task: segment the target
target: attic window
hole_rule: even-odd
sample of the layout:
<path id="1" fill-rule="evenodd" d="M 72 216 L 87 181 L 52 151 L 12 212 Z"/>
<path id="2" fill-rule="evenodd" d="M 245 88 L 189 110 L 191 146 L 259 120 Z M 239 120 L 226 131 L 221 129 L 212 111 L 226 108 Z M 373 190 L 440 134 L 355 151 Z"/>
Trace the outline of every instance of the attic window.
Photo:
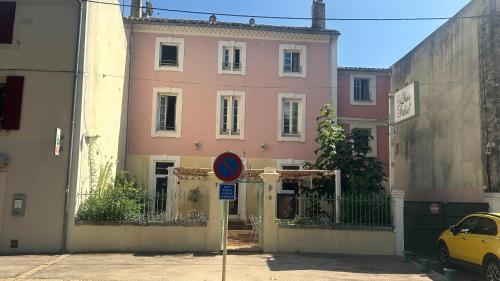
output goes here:
<path id="1" fill-rule="evenodd" d="M 184 38 L 165 37 L 167 38 L 156 38 L 155 53 L 155 62 L 154 69 L 157 71 L 176 71 L 183 72 L 184 43 Z"/>
<path id="2" fill-rule="evenodd" d="M 15 18 L 16 2 L 0 2 L 0 44 L 12 44 L 13 38 L 14 22 Z"/>

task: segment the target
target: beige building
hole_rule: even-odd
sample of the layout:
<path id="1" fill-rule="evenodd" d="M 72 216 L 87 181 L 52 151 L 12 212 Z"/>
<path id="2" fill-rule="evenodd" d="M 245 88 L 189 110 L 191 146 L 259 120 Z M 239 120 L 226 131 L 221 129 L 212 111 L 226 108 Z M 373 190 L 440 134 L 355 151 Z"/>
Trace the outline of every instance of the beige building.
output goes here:
<path id="1" fill-rule="evenodd" d="M 35 252 L 53 252 L 65 249 L 66 224 L 64 219 L 71 211 L 72 201 L 68 200 L 78 187 L 88 182 L 88 152 L 89 144 L 95 144 L 99 160 L 113 161 L 115 168 L 123 166 L 125 134 L 125 108 L 127 100 L 127 41 L 119 6 L 68 0 L 1 0 L 0 10 L 7 19 L 1 23 L 0 44 L 0 253 Z M 60 130 L 61 151 L 56 153 L 56 133 Z M 117 4 L 118 0 L 102 0 Z"/>

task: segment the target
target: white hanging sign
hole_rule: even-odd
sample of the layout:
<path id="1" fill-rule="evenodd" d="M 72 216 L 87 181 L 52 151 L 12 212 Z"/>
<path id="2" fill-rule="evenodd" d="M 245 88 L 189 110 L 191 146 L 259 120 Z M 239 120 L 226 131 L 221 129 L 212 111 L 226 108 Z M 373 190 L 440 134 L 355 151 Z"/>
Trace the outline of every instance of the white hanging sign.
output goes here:
<path id="1" fill-rule="evenodd" d="M 394 117 L 396 123 L 403 121 L 419 114 L 419 96 L 418 94 L 419 86 L 418 82 L 413 82 L 402 89 L 398 91 L 394 94 Z"/>

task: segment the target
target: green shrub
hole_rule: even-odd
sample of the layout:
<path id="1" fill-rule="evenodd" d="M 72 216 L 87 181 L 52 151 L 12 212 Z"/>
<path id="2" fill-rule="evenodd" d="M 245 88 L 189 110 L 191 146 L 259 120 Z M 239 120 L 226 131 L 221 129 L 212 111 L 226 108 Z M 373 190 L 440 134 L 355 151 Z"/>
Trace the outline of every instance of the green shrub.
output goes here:
<path id="1" fill-rule="evenodd" d="M 134 178 L 130 177 L 128 173 L 121 171 L 118 175 L 113 183 L 104 184 L 100 184 L 98 188 L 91 191 L 89 196 L 80 207 L 77 213 L 77 219 L 82 221 L 99 222 L 132 222 L 139 221 L 147 207 L 147 197 L 143 190 L 142 186 L 138 185 Z"/>

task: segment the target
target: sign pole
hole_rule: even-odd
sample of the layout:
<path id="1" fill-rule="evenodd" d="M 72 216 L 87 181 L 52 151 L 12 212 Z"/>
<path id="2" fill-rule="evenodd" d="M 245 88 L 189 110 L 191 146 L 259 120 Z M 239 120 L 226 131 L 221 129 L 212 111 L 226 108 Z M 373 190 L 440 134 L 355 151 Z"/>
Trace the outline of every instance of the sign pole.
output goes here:
<path id="1" fill-rule="evenodd" d="M 225 281 L 226 271 L 227 248 L 228 232 L 228 217 L 229 201 L 227 200 L 223 200 L 223 204 L 224 220 L 224 226 L 223 231 L 224 235 L 223 240 L 223 255 L 222 274 L 222 281 Z"/>

